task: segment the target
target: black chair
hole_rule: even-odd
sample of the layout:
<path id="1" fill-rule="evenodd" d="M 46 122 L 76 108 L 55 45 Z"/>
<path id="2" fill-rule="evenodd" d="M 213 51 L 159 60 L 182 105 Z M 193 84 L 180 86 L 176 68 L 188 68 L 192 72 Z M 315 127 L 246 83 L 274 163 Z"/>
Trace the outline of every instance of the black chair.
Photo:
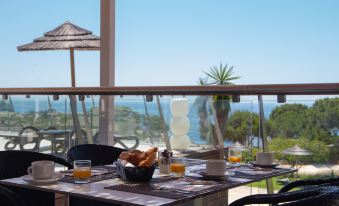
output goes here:
<path id="1" fill-rule="evenodd" d="M 51 155 L 34 152 L 26 151 L 0 151 L 0 179 L 4 179 L 20 177 L 27 174 L 27 167 L 31 166 L 31 162 L 35 161 L 44 160 L 49 160 L 69 168 L 72 168 L 72 165 L 68 163 L 65 159 Z M 53 193 L 46 192 L 34 190 L 29 190 L 22 188 L 11 186 L 5 186 L 13 191 L 21 197 L 28 206 L 47 206 L 55 204 L 55 197 Z"/>
<path id="2" fill-rule="evenodd" d="M 25 206 L 25 204 L 23 200 L 15 193 L 11 190 L 5 187 L 1 186 L 0 187 L 0 202 L 1 206 Z"/>
<path id="3" fill-rule="evenodd" d="M 55 156 L 47 154 L 40 153 L 28 151 L 0 151 L 0 179 L 5 179 L 19 177 L 24 175 L 27 174 L 27 169 L 30 165 L 31 167 L 31 162 L 35 161 L 44 160 L 48 160 L 53 161 L 58 164 L 62 165 L 69 168 L 72 168 L 72 164 L 68 163 L 65 159 Z"/>
<path id="4" fill-rule="evenodd" d="M 243 198 L 237 200 L 231 203 L 229 206 L 242 206 L 250 204 L 279 204 L 279 206 L 319 206 L 317 205 L 326 206 L 337 206 L 339 203 L 339 187 L 333 186 L 328 186 L 326 187 L 316 187 L 290 192 L 263 195 L 263 194 L 259 195 L 255 195 L 247 196 Z"/>
<path id="5" fill-rule="evenodd" d="M 92 167 L 93 166 L 106 165 L 111 164 L 116 161 L 119 156 L 121 152 L 126 151 L 125 149 L 104 145 L 90 144 L 84 144 L 82 145 L 78 145 L 73 147 L 69 150 L 67 154 L 67 158 L 69 162 L 73 162 L 75 160 L 91 160 Z"/>
<path id="6" fill-rule="evenodd" d="M 281 188 L 278 193 L 288 192 L 289 191 L 295 188 L 300 187 L 306 187 L 325 186 L 334 185 L 339 186 L 339 177 L 333 177 L 335 178 L 318 179 L 300 180 L 295 181 L 288 184 Z"/>

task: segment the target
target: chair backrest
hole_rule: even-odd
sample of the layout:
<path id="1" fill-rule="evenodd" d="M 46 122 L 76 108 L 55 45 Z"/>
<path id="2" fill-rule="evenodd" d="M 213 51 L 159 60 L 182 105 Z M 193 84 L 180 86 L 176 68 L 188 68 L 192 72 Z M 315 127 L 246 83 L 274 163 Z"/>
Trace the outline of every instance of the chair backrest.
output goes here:
<path id="1" fill-rule="evenodd" d="M 29 151 L 0 151 L 0 179 L 5 179 L 19 177 L 27 174 L 27 169 L 30 165 L 31 167 L 31 162 L 35 161 L 44 160 L 48 160 L 53 161 L 58 164 L 64 165 L 66 167 L 70 168 L 73 166 L 64 159 L 52 155 L 35 152 Z"/>
<path id="2" fill-rule="evenodd" d="M 328 206 L 338 206 L 339 204 L 339 187 L 333 186 L 329 186 L 327 187 L 323 187 L 319 189 L 319 194 L 305 198 L 287 203 L 285 204 L 280 205 L 282 206 L 310 206 L 314 205 Z"/>
<path id="3" fill-rule="evenodd" d="M 0 185 L 0 202 L 1 206 L 25 206 L 24 201 L 15 193 L 9 189 Z"/>
<path id="4" fill-rule="evenodd" d="M 92 144 L 84 144 L 82 145 L 78 145 L 73 147 L 69 150 L 67 154 L 67 158 L 69 162 L 73 162 L 75 160 L 91 160 L 93 166 L 106 165 L 111 164 L 117 160 L 121 152 L 126 151 L 125 149 L 104 145 Z"/>
<path id="5" fill-rule="evenodd" d="M 339 177 L 332 177 L 334 178 L 329 178 L 323 179 L 325 178 L 318 179 L 300 180 L 295 181 L 290 183 L 286 185 L 278 191 L 281 193 L 289 191 L 297 187 L 306 186 L 315 186 L 326 185 L 324 186 L 330 185 L 328 186 L 333 185 L 338 186 L 339 182 Z"/>
<path id="6" fill-rule="evenodd" d="M 338 205 L 339 201 L 339 187 L 335 186 L 329 186 L 325 187 L 316 187 L 289 192 L 273 194 L 263 194 L 246 196 L 231 203 L 229 206 L 242 206 L 250 204 L 271 204 L 275 205 L 279 203 L 280 206 L 311 206 L 316 205 L 327 206 L 331 206 Z"/>

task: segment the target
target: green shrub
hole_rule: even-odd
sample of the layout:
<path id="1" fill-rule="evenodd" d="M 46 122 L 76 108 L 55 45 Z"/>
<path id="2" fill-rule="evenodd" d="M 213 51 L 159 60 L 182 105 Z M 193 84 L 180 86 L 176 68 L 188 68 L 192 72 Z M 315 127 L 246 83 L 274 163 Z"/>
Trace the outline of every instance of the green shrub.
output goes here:
<path id="1" fill-rule="evenodd" d="M 291 138 L 286 138 L 281 137 L 277 138 L 273 138 L 269 143 L 269 147 L 270 151 L 274 151 L 275 153 L 275 158 L 278 160 L 286 160 L 290 163 L 296 162 L 305 164 L 314 163 L 327 163 L 329 158 L 329 149 L 325 144 L 324 142 L 317 140 L 310 140 L 306 138 L 297 138 L 299 139 Z M 309 150 L 312 154 L 313 155 L 305 156 L 300 156 L 286 155 L 282 153 L 282 151 L 290 147 L 295 146 L 293 145 L 297 145 L 304 149 Z"/>
<path id="2" fill-rule="evenodd" d="M 243 162 L 246 162 L 255 161 L 256 153 L 260 150 L 257 148 L 252 148 L 252 152 L 250 149 L 245 151 L 244 150 L 242 154 Z"/>

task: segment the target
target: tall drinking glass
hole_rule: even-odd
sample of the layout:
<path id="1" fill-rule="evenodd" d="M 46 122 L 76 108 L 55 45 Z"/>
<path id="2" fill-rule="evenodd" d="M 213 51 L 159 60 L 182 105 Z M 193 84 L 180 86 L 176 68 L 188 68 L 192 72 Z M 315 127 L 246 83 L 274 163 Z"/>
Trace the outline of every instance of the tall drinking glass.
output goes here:
<path id="1" fill-rule="evenodd" d="M 88 183 L 90 182 L 91 172 L 91 161 L 89 160 L 77 160 L 73 162 L 74 167 L 73 171 L 74 183 L 82 184 L 84 183 Z"/>
<path id="2" fill-rule="evenodd" d="M 185 158 L 173 158 L 172 156 L 170 166 L 171 175 L 175 177 L 183 177 L 185 173 L 185 169 L 186 165 L 185 167 L 186 161 L 185 163 Z"/>

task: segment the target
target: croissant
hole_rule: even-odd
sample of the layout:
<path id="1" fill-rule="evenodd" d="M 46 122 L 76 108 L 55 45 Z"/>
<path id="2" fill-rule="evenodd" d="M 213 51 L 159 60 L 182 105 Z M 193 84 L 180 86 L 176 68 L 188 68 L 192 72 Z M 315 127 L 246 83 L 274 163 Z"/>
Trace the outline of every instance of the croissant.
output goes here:
<path id="1" fill-rule="evenodd" d="M 156 158 L 156 154 L 158 150 L 158 148 L 156 147 L 152 147 L 154 148 L 150 148 L 147 152 L 144 153 L 146 157 L 145 159 L 141 161 L 138 165 L 138 167 L 148 167 L 152 165 Z"/>
<path id="2" fill-rule="evenodd" d="M 141 161 L 138 165 L 138 167 L 150 167 L 152 165 L 156 158 L 156 154 L 154 153 L 152 153 L 152 154 L 145 159 L 146 160 Z"/>
<path id="3" fill-rule="evenodd" d="M 129 155 L 129 152 L 128 151 L 124 151 L 120 153 L 122 154 L 119 155 L 119 159 L 124 160 L 128 161 L 127 160 Z"/>
<path id="4" fill-rule="evenodd" d="M 134 165 L 135 166 L 137 166 L 140 161 L 137 155 L 135 154 L 130 154 L 127 159 L 127 161 Z"/>
<path id="5" fill-rule="evenodd" d="M 129 162 L 135 166 L 140 167 L 148 167 L 152 165 L 156 158 L 156 154 L 158 150 L 158 148 L 157 147 L 153 147 L 151 148 L 145 152 L 143 152 L 139 150 L 125 151 L 120 154 L 119 157 L 121 160 L 125 160 Z"/>

